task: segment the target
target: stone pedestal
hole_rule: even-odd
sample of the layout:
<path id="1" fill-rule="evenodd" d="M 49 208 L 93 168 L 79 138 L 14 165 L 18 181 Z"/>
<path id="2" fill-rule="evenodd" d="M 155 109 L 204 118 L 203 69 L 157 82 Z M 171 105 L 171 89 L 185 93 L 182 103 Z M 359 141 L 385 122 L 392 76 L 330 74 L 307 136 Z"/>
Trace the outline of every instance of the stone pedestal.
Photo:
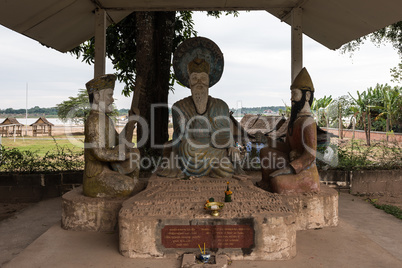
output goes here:
<path id="1" fill-rule="evenodd" d="M 112 199 L 102 198 L 93 198 L 84 196 L 82 192 L 82 186 L 66 193 L 62 197 L 62 228 L 67 230 L 82 231 L 112 232 L 117 230 L 118 213 L 122 206 L 122 203 L 128 198 L 116 198 Z"/>
<path id="2" fill-rule="evenodd" d="M 326 185 L 321 184 L 321 190 L 317 193 L 310 193 L 286 195 L 283 196 L 283 202 L 289 206 L 295 214 L 296 218 L 296 230 L 304 230 L 321 228 L 326 227 L 333 227 L 338 225 L 338 192 Z"/>
<path id="3" fill-rule="evenodd" d="M 223 202 L 226 188 L 226 180 L 206 177 L 189 180 L 163 178 L 153 175 L 150 179 L 146 190 L 125 201 L 119 215 L 120 251 L 122 255 L 132 258 L 143 258 L 162 257 L 172 254 L 178 255 L 188 252 L 199 252 L 198 244 L 202 247 L 204 242 L 207 250 L 216 254 L 225 254 L 234 260 L 277 260 L 290 259 L 296 255 L 296 219 L 293 212 L 282 200 L 280 195 L 267 192 L 255 186 L 248 180 L 229 179 L 231 192 L 233 190 L 232 202 L 226 203 L 219 216 L 215 217 L 211 215 L 209 211 L 204 210 L 204 204 L 206 200 L 212 197 L 219 202 Z"/>

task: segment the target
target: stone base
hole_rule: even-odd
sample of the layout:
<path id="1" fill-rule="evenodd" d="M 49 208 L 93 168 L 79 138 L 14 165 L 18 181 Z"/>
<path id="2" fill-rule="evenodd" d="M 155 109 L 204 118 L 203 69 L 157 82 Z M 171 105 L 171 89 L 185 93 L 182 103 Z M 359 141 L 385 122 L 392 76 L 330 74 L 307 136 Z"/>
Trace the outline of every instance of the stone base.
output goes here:
<path id="1" fill-rule="evenodd" d="M 296 254 L 296 220 L 294 214 L 283 201 L 280 195 L 267 192 L 253 185 L 252 181 L 245 179 L 229 179 L 231 192 L 233 190 L 232 202 L 226 203 L 219 216 L 213 217 L 209 211 L 204 210 L 205 201 L 212 197 L 219 202 L 223 202 L 227 179 L 204 177 L 191 180 L 172 179 L 159 177 L 154 174 L 150 179 L 147 188 L 142 192 L 124 202 L 119 214 L 120 250 L 122 255 L 132 258 L 143 258 L 164 257 L 171 254 L 178 255 L 188 252 L 199 252 L 198 245 L 206 244 L 206 250 L 218 255 L 225 254 L 233 260 L 281 260 L 293 258 Z"/>
<path id="2" fill-rule="evenodd" d="M 122 203 L 128 198 L 115 198 L 111 199 L 103 198 L 94 198 L 83 196 L 82 186 L 66 193 L 62 197 L 62 220 L 61 224 L 62 228 L 67 230 L 82 231 L 112 232 L 117 230 L 118 213 L 122 206 Z"/>
<path id="3" fill-rule="evenodd" d="M 183 256 L 182 263 L 180 268 L 201 268 L 206 267 L 203 265 L 208 265 L 208 268 L 227 268 L 228 266 L 228 259 L 226 255 L 219 255 L 213 256 L 215 260 L 215 262 L 210 261 L 206 264 L 202 263 L 198 260 L 197 259 L 195 254 L 184 254 Z"/>
<path id="4" fill-rule="evenodd" d="M 338 192 L 326 185 L 322 184 L 320 192 L 316 193 L 292 194 L 283 196 L 283 202 L 289 206 L 295 214 L 296 218 L 296 230 L 304 230 L 321 228 L 326 227 L 333 227 L 338 225 Z"/>

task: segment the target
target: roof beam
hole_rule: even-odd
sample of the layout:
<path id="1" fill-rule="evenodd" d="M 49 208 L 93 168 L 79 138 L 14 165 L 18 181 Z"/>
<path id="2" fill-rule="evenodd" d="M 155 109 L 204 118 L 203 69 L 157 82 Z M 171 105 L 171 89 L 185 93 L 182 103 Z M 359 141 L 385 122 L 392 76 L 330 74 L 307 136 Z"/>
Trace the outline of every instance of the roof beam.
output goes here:
<path id="1" fill-rule="evenodd" d="M 93 0 L 100 3 L 105 10 L 120 11 L 120 10 L 137 11 L 181 11 L 185 10 L 202 11 L 208 11 L 212 10 L 216 11 L 227 10 L 264 10 L 268 8 L 293 8 L 299 0 L 250 0 L 246 1 L 242 0 L 209 0 L 197 1 L 169 0 L 171 1 L 159 0 L 150 1 L 148 0 L 138 0 L 134 1 L 116 0 L 112 1 L 102 0 Z"/>

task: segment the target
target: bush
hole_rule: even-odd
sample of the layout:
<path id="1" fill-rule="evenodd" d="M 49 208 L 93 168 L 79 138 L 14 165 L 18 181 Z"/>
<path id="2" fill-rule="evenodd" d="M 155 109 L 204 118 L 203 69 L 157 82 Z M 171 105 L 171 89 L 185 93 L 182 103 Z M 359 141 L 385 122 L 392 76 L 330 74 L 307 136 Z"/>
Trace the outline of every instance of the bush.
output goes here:
<path id="1" fill-rule="evenodd" d="M 42 157 L 35 152 L 27 150 L 20 150 L 16 148 L 10 149 L 0 145 L 0 172 L 16 172 L 20 173 L 41 172 L 63 171 L 78 170 L 82 170 L 84 167 L 84 161 L 83 152 L 77 153 L 66 147 L 61 147 L 56 145 L 56 149 L 48 152 Z"/>
<path id="2" fill-rule="evenodd" d="M 356 140 L 352 140 L 347 144 L 342 146 L 338 146 L 338 166 L 334 167 L 335 169 L 350 170 L 375 169 L 398 169 L 402 168 L 402 147 L 396 143 L 378 142 L 370 146 L 364 145 L 362 141 Z"/>

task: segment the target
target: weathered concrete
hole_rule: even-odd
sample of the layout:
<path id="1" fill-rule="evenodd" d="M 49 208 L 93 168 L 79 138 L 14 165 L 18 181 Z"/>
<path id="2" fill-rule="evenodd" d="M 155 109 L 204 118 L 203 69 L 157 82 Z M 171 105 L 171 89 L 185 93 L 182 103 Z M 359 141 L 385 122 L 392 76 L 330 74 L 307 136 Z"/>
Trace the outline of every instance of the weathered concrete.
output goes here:
<path id="1" fill-rule="evenodd" d="M 351 171 L 337 170 L 319 170 L 320 181 L 325 184 L 328 185 L 343 186 L 347 186 L 347 188 L 350 184 L 350 175 Z"/>
<path id="2" fill-rule="evenodd" d="M 361 194 L 400 195 L 402 194 L 402 174 L 401 170 L 362 170 L 360 171 L 354 171 L 351 175 L 351 194 Z"/>
<path id="3" fill-rule="evenodd" d="M 61 224 L 63 229 L 78 231 L 89 231 L 108 232 L 115 231 L 117 228 L 118 213 L 121 208 L 122 204 L 127 198 L 94 198 L 83 196 L 82 186 L 67 193 L 62 196 L 62 220 Z"/>
<path id="4" fill-rule="evenodd" d="M 209 268 L 227 268 L 228 266 L 228 259 L 226 255 L 214 255 L 215 261 L 214 263 L 208 262 L 207 264 L 204 264 L 197 260 L 196 254 L 184 254 L 182 259 L 182 263 L 180 267 L 181 268 L 201 268 L 205 267 L 205 265 Z"/>
<path id="5" fill-rule="evenodd" d="M 296 230 L 304 230 L 321 228 L 326 227 L 334 227 L 338 225 L 338 192 L 328 186 L 321 184 L 321 191 L 317 193 L 309 193 L 288 195 L 283 197 L 284 202 L 290 207 L 295 214 L 296 218 Z"/>
<path id="6" fill-rule="evenodd" d="M 318 230 L 297 231 L 297 256 L 291 260 L 281 261 L 274 261 L 228 260 L 229 268 L 242 268 L 246 267 L 261 268 L 288 268 L 335 267 L 363 267 L 367 268 L 392 267 L 402 267 L 402 232 L 398 231 L 402 228 L 402 221 L 347 193 L 341 193 L 339 197 L 339 226 L 335 228 L 326 228 Z M 180 267 L 182 259 L 172 258 L 132 259 L 121 256 L 117 250 L 119 237 L 118 233 L 80 232 L 73 232 L 62 229 L 58 223 L 51 228 L 35 241 L 38 232 L 43 233 L 48 227 L 46 222 L 50 220 L 54 222 L 58 221 L 60 217 L 53 205 L 53 200 L 46 200 L 0 223 L 0 242 L 3 246 L 0 250 L 0 266 L 7 268 L 29 268 L 112 267 L 126 268 L 137 267 L 167 268 Z M 20 250 L 27 247 L 24 251 L 19 254 L 14 249 L 22 240 L 26 240 Z M 199 248 L 190 251 L 195 254 L 199 253 Z M 8 264 L 4 263 L 13 258 Z"/>
<path id="7" fill-rule="evenodd" d="M 29 173 L 30 174 L 20 173 L 0 173 L 0 202 L 38 202 L 44 199 L 58 197 L 76 187 L 82 184 L 83 171 L 71 171 L 69 172 Z"/>
<path id="8" fill-rule="evenodd" d="M 119 215 L 120 247 L 121 254 L 127 257 L 136 258 L 166 257 L 171 254 L 178 255 L 197 249 L 197 245 L 191 248 L 183 247 L 182 249 L 178 243 L 175 248 L 166 248 L 162 241 L 161 230 L 166 226 L 177 225 L 187 227 L 201 225 L 229 225 L 233 226 L 250 223 L 254 229 L 254 244 L 249 248 L 235 248 L 226 243 L 224 247 L 206 249 L 217 254 L 227 254 L 231 259 L 264 260 L 277 260 L 290 259 L 296 255 L 296 240 L 295 217 L 288 207 L 283 203 L 280 195 L 267 192 L 257 187 L 249 180 L 228 179 L 233 194 L 231 203 L 225 203 L 225 206 L 218 217 L 211 216 L 209 212 L 203 209 L 205 201 L 212 196 L 217 201 L 223 202 L 226 187 L 226 180 L 207 177 L 198 178 L 191 181 L 186 180 L 162 178 L 155 175 L 149 181 L 147 189 L 135 196 L 124 202 Z M 184 237 L 176 237 L 186 242 Z"/>
<path id="9" fill-rule="evenodd" d="M 341 187 L 350 188 L 352 194 L 377 195 L 400 195 L 402 192 L 402 169 L 397 169 L 395 170 L 355 170 L 351 171 L 339 170 L 320 170 L 319 172 L 322 183 L 329 185 L 336 185 Z"/>
<path id="10" fill-rule="evenodd" d="M 32 204 L 28 207 L 22 210 L 17 212 L 12 216 L 4 220 L 0 221 L 0 267 L 3 267 L 7 262 L 15 257 L 50 228 L 52 226 L 56 224 L 60 226 L 61 202 L 61 197 L 49 199 Z"/>

